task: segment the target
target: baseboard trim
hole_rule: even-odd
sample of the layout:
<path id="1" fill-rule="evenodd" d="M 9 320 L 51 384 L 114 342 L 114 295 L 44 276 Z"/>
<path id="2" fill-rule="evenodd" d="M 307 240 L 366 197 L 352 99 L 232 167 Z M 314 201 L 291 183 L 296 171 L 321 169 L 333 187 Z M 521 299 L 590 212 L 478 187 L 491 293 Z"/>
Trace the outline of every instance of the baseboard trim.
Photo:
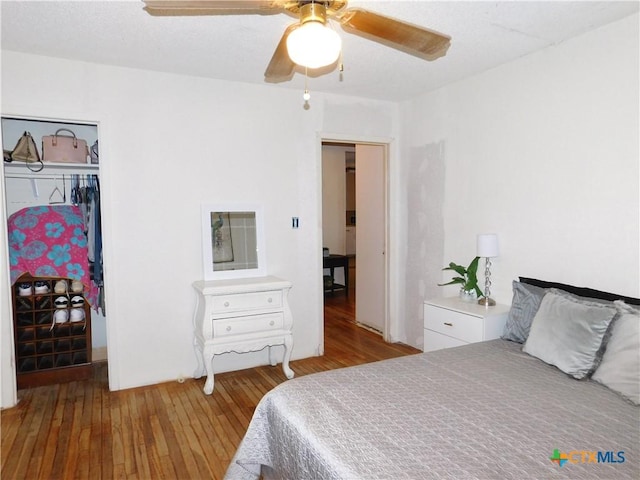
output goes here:
<path id="1" fill-rule="evenodd" d="M 101 347 L 93 348 L 92 351 L 92 362 L 105 361 L 107 360 L 107 347 L 105 346 L 106 347 Z"/>

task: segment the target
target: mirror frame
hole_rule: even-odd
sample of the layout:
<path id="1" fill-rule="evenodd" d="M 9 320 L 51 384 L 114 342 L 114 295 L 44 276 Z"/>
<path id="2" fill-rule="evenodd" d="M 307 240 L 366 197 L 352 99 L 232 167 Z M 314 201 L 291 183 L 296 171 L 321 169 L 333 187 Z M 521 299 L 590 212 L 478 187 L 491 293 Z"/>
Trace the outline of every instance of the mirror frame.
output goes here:
<path id="1" fill-rule="evenodd" d="M 203 204 L 201 207 L 202 231 L 202 242 L 204 281 L 215 280 L 233 279 L 266 276 L 267 272 L 265 245 L 263 210 L 261 206 L 256 204 Z M 222 270 L 214 270 L 213 263 L 211 217 L 211 212 L 255 212 L 256 220 L 256 239 L 258 267 L 254 269 Z"/>

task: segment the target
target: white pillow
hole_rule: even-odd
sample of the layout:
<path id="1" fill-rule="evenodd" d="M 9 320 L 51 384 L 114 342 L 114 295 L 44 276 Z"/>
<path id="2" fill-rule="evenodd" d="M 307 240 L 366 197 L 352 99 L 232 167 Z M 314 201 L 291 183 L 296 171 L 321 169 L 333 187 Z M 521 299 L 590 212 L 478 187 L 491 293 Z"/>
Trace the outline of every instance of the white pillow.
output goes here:
<path id="1" fill-rule="evenodd" d="M 584 300 L 560 290 L 550 289 L 543 299 L 532 323 L 530 333 L 523 347 L 523 351 L 557 367 L 564 372 L 578 379 L 586 378 L 597 368 L 600 358 L 598 354 L 604 342 L 608 327 L 617 312 L 616 307 L 612 304 L 608 305 Z"/>
<path id="2" fill-rule="evenodd" d="M 640 312 L 618 301 L 614 303 L 621 309 L 621 316 L 615 321 L 610 338 L 600 365 L 591 378 L 622 395 L 636 405 L 640 405 Z"/>

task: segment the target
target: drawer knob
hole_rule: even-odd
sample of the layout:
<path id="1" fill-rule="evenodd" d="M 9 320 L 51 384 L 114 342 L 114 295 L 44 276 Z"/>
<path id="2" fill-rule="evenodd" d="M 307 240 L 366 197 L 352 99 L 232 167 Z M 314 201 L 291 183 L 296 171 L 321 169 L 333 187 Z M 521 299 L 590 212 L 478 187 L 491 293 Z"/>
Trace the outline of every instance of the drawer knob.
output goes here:
<path id="1" fill-rule="evenodd" d="M 226 329 L 226 331 L 231 331 L 232 326 L 231 328 L 231 326 L 227 326 Z"/>
<path id="2" fill-rule="evenodd" d="M 453 326 L 453 324 L 449 322 L 444 322 L 444 325 L 449 326 Z"/>
<path id="3" fill-rule="evenodd" d="M 225 303 L 224 301 L 224 306 L 227 307 L 229 306 L 229 302 L 227 300 Z"/>
<path id="4" fill-rule="evenodd" d="M 271 320 L 269 323 L 270 326 L 273 326 L 275 324 L 274 320 Z"/>
<path id="5" fill-rule="evenodd" d="M 272 303 L 272 299 L 270 296 L 267 301 L 269 302 L 267 303 Z"/>

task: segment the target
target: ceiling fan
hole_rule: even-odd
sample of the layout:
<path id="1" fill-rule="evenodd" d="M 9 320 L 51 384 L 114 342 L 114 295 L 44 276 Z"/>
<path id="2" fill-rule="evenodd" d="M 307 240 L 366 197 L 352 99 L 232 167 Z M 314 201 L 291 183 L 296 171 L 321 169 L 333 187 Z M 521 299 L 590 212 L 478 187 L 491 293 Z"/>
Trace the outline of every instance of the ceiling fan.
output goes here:
<path id="1" fill-rule="evenodd" d="M 340 24 L 343 30 L 426 60 L 432 61 L 446 54 L 450 44 L 450 37 L 431 30 L 358 8 L 347 8 L 348 0 L 229 0 L 225 1 L 209 0 L 143 0 L 148 13 L 155 16 L 194 16 L 256 14 L 267 15 L 285 13 L 300 20 L 288 26 L 280 40 L 265 72 L 265 80 L 274 83 L 291 80 L 296 64 L 309 68 L 319 68 L 335 63 L 339 56 L 341 45 L 341 40 L 335 31 L 327 24 L 330 19 Z M 313 30 L 322 37 L 307 37 Z"/>

